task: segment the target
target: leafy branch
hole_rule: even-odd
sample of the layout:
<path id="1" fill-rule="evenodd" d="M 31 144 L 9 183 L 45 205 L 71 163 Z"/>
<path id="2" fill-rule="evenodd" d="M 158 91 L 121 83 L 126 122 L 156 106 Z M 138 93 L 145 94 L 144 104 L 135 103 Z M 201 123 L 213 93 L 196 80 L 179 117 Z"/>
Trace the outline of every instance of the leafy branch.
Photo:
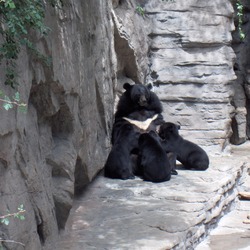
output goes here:
<path id="1" fill-rule="evenodd" d="M 33 43 L 29 39 L 29 35 L 32 30 L 41 34 L 41 35 L 45 35 L 49 33 L 49 28 L 44 25 L 45 7 L 42 0 L 0 0 L 0 35 L 2 36 L 3 40 L 0 46 L 0 64 L 4 62 L 6 68 L 5 79 L 5 84 L 10 86 L 14 88 L 17 84 L 16 79 L 16 65 L 15 61 L 18 57 L 22 47 L 25 46 L 33 53 L 37 56 L 42 55 L 36 49 Z"/>
<path id="2" fill-rule="evenodd" d="M 15 104 L 17 106 L 18 106 L 19 111 L 24 112 L 28 111 L 27 110 L 27 104 L 23 103 L 20 102 L 20 96 L 19 92 L 16 92 L 12 98 L 14 99 L 12 101 L 8 96 L 4 95 L 4 94 L 0 89 L 0 102 L 3 102 L 3 108 L 8 111 L 8 110 L 13 108 Z"/>
<path id="3" fill-rule="evenodd" d="M 145 11 L 143 7 L 139 5 L 137 5 L 136 8 L 136 12 L 140 15 L 144 17 L 145 15 Z"/>
<path id="4" fill-rule="evenodd" d="M 245 39 L 245 33 L 244 33 L 242 28 L 243 22 L 243 6 L 241 2 L 239 1 L 241 0 L 238 0 L 236 4 L 237 11 L 237 15 L 239 19 L 238 29 L 239 31 L 240 39 L 243 40 Z"/>
<path id="5" fill-rule="evenodd" d="M 10 211 L 7 211 L 7 214 L 5 215 L 0 216 L 0 223 L 4 224 L 4 225 L 8 226 L 10 222 L 10 218 L 12 217 L 16 218 L 20 220 L 25 220 L 25 216 L 23 214 L 27 211 L 23 209 L 25 208 L 24 207 L 22 203 L 18 208 L 18 211 L 14 213 L 10 213 Z M 25 246 L 22 242 L 18 242 L 13 240 L 8 240 L 0 238 L 0 250 L 4 249 L 2 243 L 12 243 L 21 245 L 25 247 Z"/>
<path id="6" fill-rule="evenodd" d="M 22 203 L 18 208 L 18 211 L 14 213 L 11 213 L 8 211 L 7 210 L 8 214 L 1 216 L 0 217 L 0 222 L 8 226 L 10 222 L 9 218 L 12 217 L 17 218 L 21 220 L 24 220 L 25 218 L 26 217 L 22 214 L 26 212 L 26 210 L 24 210 L 24 207 Z"/>

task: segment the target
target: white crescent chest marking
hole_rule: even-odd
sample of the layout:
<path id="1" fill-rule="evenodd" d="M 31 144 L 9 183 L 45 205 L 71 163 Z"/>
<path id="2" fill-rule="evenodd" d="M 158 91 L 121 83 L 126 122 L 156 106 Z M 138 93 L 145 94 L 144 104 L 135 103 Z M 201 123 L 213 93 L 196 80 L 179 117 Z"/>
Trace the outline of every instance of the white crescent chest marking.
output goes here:
<path id="1" fill-rule="evenodd" d="M 124 119 L 130 123 L 136 126 L 140 129 L 145 130 L 147 130 L 152 121 L 154 121 L 158 116 L 158 114 L 156 114 L 151 118 L 146 119 L 148 120 L 143 121 L 133 120 L 126 117 L 123 117 L 123 119 Z"/>

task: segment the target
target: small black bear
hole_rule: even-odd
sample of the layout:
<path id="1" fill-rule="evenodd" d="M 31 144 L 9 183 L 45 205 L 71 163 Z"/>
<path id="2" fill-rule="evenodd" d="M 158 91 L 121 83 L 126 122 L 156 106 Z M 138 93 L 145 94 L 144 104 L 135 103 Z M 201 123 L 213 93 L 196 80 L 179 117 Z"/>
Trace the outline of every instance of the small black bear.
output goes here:
<path id="1" fill-rule="evenodd" d="M 104 167 L 104 175 L 105 177 L 122 179 L 132 179 L 134 178 L 132 162 L 131 163 L 131 158 L 130 154 L 133 149 L 138 147 L 138 143 L 139 133 L 138 133 L 133 129 L 133 125 L 129 124 L 125 124 L 120 127 L 119 133 L 115 142 L 107 159 L 106 163 Z"/>
<path id="2" fill-rule="evenodd" d="M 139 151 L 138 162 L 139 169 L 142 176 L 145 181 L 157 182 L 161 182 L 170 180 L 171 176 L 171 167 L 168 159 L 167 154 L 162 147 L 158 136 L 153 130 L 148 133 L 144 133 L 140 135 L 138 142 Z"/>
<path id="3" fill-rule="evenodd" d="M 163 147 L 166 152 L 172 152 L 176 153 L 177 157 L 177 160 L 181 162 L 186 169 L 205 170 L 209 167 L 209 159 L 207 154 L 201 147 L 194 143 L 187 140 L 186 140 L 179 135 L 179 132 L 180 126 L 176 124 L 169 122 L 164 122 L 160 127 L 159 131 L 159 135 L 163 140 L 161 141 Z"/>

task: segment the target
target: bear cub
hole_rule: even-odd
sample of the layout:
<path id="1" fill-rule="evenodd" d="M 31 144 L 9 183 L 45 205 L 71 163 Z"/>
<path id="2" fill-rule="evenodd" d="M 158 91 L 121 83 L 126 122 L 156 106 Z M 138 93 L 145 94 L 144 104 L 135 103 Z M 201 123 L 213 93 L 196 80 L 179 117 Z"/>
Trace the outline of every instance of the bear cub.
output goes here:
<path id="1" fill-rule="evenodd" d="M 153 130 L 148 133 L 144 133 L 140 135 L 138 142 L 139 151 L 138 162 L 139 173 L 140 173 L 145 181 L 157 182 L 161 182 L 170 180 L 171 176 L 171 167 L 168 159 L 167 154 L 162 147 L 158 136 Z"/>
<path id="2" fill-rule="evenodd" d="M 122 125 L 117 136 L 117 138 L 107 159 L 106 163 L 104 167 L 104 175 L 105 177 L 122 179 L 134 179 L 133 168 L 131 160 L 131 152 L 133 149 L 138 147 L 138 143 L 139 133 L 138 133 L 133 129 L 133 125 L 129 124 L 126 124 Z"/>
<path id="3" fill-rule="evenodd" d="M 176 124 L 168 122 L 165 122 L 165 123 L 161 125 L 159 131 L 159 135 L 162 139 L 161 143 L 163 147 L 166 152 L 172 152 L 176 153 L 177 157 L 177 160 L 181 162 L 186 169 L 205 170 L 209 167 L 209 158 L 207 154 L 201 147 L 194 143 L 184 139 L 184 138 L 179 135 L 179 132 L 180 126 Z"/>

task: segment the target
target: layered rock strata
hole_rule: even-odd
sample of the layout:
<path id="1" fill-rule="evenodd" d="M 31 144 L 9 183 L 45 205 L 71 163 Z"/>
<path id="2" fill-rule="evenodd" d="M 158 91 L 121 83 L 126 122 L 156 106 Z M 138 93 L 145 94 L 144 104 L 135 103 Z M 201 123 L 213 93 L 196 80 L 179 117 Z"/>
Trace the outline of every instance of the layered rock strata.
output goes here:
<path id="1" fill-rule="evenodd" d="M 234 29 L 233 18 L 234 9 L 228 0 L 208 2 L 194 0 L 190 1 L 151 1 L 146 4 L 145 8 L 148 18 L 151 23 L 151 29 L 149 33 L 150 41 L 150 52 L 149 56 L 150 64 L 150 77 L 147 79 L 160 88 L 155 88 L 155 92 L 159 95 L 164 104 L 165 119 L 174 122 L 180 123 L 183 130 L 183 135 L 205 147 L 210 151 L 219 152 L 225 149 L 228 144 L 228 139 L 231 135 L 231 116 L 234 110 L 230 102 L 233 92 L 230 84 L 235 78 L 235 74 L 233 68 L 235 56 L 230 44 L 232 40 L 231 31 Z"/>

